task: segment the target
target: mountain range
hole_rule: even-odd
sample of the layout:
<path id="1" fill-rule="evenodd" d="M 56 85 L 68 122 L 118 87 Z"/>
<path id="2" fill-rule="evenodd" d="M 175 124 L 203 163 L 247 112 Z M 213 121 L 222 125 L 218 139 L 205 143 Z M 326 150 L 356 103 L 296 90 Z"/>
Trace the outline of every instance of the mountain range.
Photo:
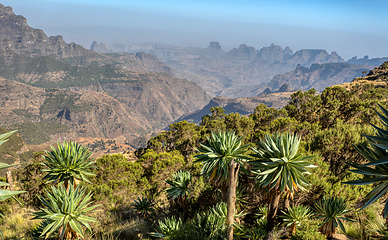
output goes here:
<path id="1" fill-rule="evenodd" d="M 367 71 L 387 60 L 388 58 L 369 59 L 367 56 L 361 59 L 353 58 L 346 61 L 335 52 L 329 54 L 326 50 L 312 49 L 304 49 L 294 52 L 289 47 L 283 48 L 275 44 L 259 49 L 243 44 L 227 52 L 223 50 L 219 42 L 210 42 L 208 48 L 179 47 L 162 44 L 134 44 L 128 47 L 116 44 L 109 47 L 102 43 L 94 43 L 91 48 L 96 51 L 123 52 L 146 52 L 157 56 L 162 61 L 171 68 L 171 74 L 178 77 L 187 79 L 198 84 L 211 95 L 227 97 L 245 97 L 256 96 L 269 87 L 273 91 L 282 85 L 275 87 L 276 83 L 280 82 L 279 78 L 295 90 L 317 87 L 321 90 L 326 86 L 350 81 L 355 77 L 361 76 L 363 71 Z M 320 71 L 329 72 L 328 74 L 322 73 L 300 76 L 293 75 L 287 73 L 295 71 L 299 67 L 310 68 L 314 64 L 312 71 Z M 294 84 L 299 81 L 302 85 Z M 319 69 L 316 64 L 322 65 Z M 314 75 L 321 76 L 317 79 Z"/>
<path id="2" fill-rule="evenodd" d="M 96 137 L 113 138 L 122 135 L 135 145 L 147 134 L 163 128 L 183 115 L 201 108 L 209 102 L 210 98 L 197 84 L 168 75 L 170 68 L 151 55 L 143 53 L 136 54 L 124 53 L 105 55 L 94 52 L 74 43 L 66 44 L 61 36 L 47 37 L 42 30 L 29 27 L 24 17 L 13 13 L 12 8 L 0 5 L 0 91 L 0 125 L 8 129 L 17 129 L 28 144 L 39 144 L 50 139 L 55 140 L 82 137 Z"/>
<path id="3" fill-rule="evenodd" d="M 145 143 L 148 135 L 165 128 L 173 122 L 184 119 L 197 122 L 215 106 L 223 107 L 228 112 L 234 111 L 244 114 L 252 112 L 257 105 L 262 103 L 271 107 L 280 108 L 285 105 L 293 92 L 299 89 L 316 88 L 321 91 L 328 86 L 350 81 L 354 78 L 362 75 L 384 59 L 352 58 L 347 62 L 335 52 L 329 53 L 325 50 L 305 49 L 294 52 L 288 47 L 284 48 L 274 45 L 258 49 L 243 44 L 226 53 L 218 42 L 211 42 L 207 48 L 188 48 L 171 46 L 160 44 L 136 44 L 129 47 L 116 44 L 109 47 L 101 43 L 94 42 L 89 50 L 74 43 L 67 44 L 61 36 L 47 36 L 42 30 L 31 28 L 24 17 L 13 13 L 12 8 L 0 5 L 0 126 L 9 130 L 17 129 L 21 137 L 30 145 L 36 145 L 71 139 L 106 139 L 121 138 L 123 143 L 135 148 Z"/>

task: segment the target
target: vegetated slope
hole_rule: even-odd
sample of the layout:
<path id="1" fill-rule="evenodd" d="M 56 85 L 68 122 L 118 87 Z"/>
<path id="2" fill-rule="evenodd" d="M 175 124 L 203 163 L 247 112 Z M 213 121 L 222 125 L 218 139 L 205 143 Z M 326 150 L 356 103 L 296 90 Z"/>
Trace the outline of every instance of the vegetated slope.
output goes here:
<path id="1" fill-rule="evenodd" d="M 255 147 L 255 142 L 263 137 L 265 133 L 290 132 L 298 134 L 302 141 L 300 145 L 301 153 L 305 156 L 315 156 L 308 161 L 318 167 L 308 170 L 312 173 L 305 176 L 310 184 L 294 192 L 292 204 L 311 207 L 320 199 L 327 196 L 336 196 L 346 201 L 350 209 L 356 207 L 373 187 L 367 185 L 353 186 L 341 183 L 361 177 L 350 172 L 344 162 L 365 163 L 365 158 L 354 149 L 354 144 L 367 142 L 361 134 L 369 134 L 374 131 L 370 124 L 382 125 L 374 110 L 380 105 L 387 107 L 388 86 L 381 81 L 381 85 L 368 84 L 363 80 L 346 89 L 339 86 L 326 88 L 322 93 L 318 93 L 313 89 L 295 92 L 286 106 L 281 109 L 269 108 L 263 104 L 256 107 L 253 113 L 245 116 L 235 113 L 225 114 L 221 108 L 215 108 L 209 116 L 204 116 L 200 125 L 183 121 L 171 124 L 169 129 L 150 140 L 146 149 L 139 149 L 136 153 L 138 158 L 133 157 L 129 159 L 122 155 L 107 155 L 97 160 L 95 169 L 96 177 L 92 177 L 88 188 L 94 192 L 93 198 L 103 211 L 98 214 L 99 223 L 93 224 L 93 234 L 111 236 L 115 233 L 126 239 L 139 238 L 144 239 L 149 237 L 148 233 L 161 230 L 146 221 L 164 220 L 166 214 L 156 214 L 148 207 L 149 215 L 145 217 L 143 209 L 128 212 L 128 206 L 145 198 L 164 206 L 162 210 L 169 213 L 169 217 L 180 218 L 184 224 L 199 218 L 197 213 L 206 214 L 220 201 L 218 186 L 210 184 L 200 173 L 201 165 L 194 163 L 192 157 L 200 143 L 205 143 L 211 131 L 219 131 L 232 130 L 242 137 L 243 142 Z M 260 227 L 253 216 L 269 202 L 267 188 L 258 189 L 257 182 L 248 174 L 242 172 L 239 176 L 239 197 L 238 202 L 239 210 L 248 213 L 239 217 L 239 223 L 245 230 L 256 231 Z M 25 169 L 20 169 L 14 173 L 22 189 L 32 189 L 20 197 L 26 205 L 37 207 L 39 203 L 36 196 L 41 195 L 45 186 L 42 182 L 41 158 L 34 158 Z M 384 205 L 377 203 L 361 212 L 350 211 L 345 217 L 359 219 L 349 227 L 354 227 L 353 235 L 362 236 L 376 236 L 378 222 L 383 224 L 384 220 L 377 220 Z M 189 171 L 192 176 L 185 199 L 187 203 L 183 204 L 175 199 L 167 197 L 166 189 L 171 186 L 165 181 L 172 178 L 174 173 L 181 170 Z M 295 239 L 311 239 L 315 236 L 324 239 L 318 232 L 320 220 L 311 218 L 303 220 L 302 226 L 296 226 Z M 382 79 L 386 76 L 384 68 L 378 68 L 373 72 L 368 76 Z M 197 221 L 198 231 L 190 234 L 194 238 L 210 224 L 201 224 L 205 221 Z M 146 219 L 128 225 L 128 220 L 139 216 Z M 286 211 L 282 197 L 279 206 L 280 210 Z M 186 218 L 181 216 L 184 209 L 188 209 Z M 278 211 L 279 223 L 285 222 Z M 281 228 L 277 233 L 281 235 L 286 232 Z M 210 236 L 215 231 L 207 231 Z M 187 228 L 179 227 L 186 232 Z"/>
<path id="2" fill-rule="evenodd" d="M 233 49 L 228 52 L 223 51 L 218 42 L 211 42 L 208 48 L 204 49 L 200 48 L 187 48 L 168 46 L 160 44 L 137 44 L 126 50 L 129 51 L 144 51 L 156 55 L 170 67 L 176 76 L 198 83 L 203 89 L 212 94 L 227 97 L 245 97 L 254 96 L 266 89 L 262 84 L 270 81 L 273 76 L 291 71 L 299 64 L 302 66 L 307 67 L 314 63 L 345 62 L 335 51 L 330 54 L 324 50 L 306 49 L 301 50 L 294 53 L 288 46 L 284 50 L 281 46 L 273 45 L 257 50 L 253 47 L 243 44 L 238 48 Z M 259 89 L 255 92 L 251 92 L 247 90 L 254 86 Z"/>
<path id="3" fill-rule="evenodd" d="M 281 75 L 277 75 L 268 83 L 268 87 L 273 91 L 278 90 L 282 85 L 287 84 L 291 89 L 296 90 L 307 90 L 313 88 L 319 91 L 323 91 L 326 87 L 352 81 L 356 77 L 362 76 L 363 73 L 365 73 L 373 68 L 371 66 L 359 65 L 354 65 L 346 63 L 328 63 L 324 64 L 313 64 L 308 68 L 298 65 L 295 70 Z"/>
<path id="4" fill-rule="evenodd" d="M 287 104 L 291 97 L 294 92 L 290 91 L 284 92 L 274 92 L 264 93 L 258 96 L 250 97 L 232 98 L 216 97 L 211 100 L 210 103 L 200 110 L 188 115 L 186 115 L 177 120 L 177 122 L 180 121 L 185 120 L 189 122 L 193 122 L 199 124 L 201 121 L 203 116 L 210 114 L 212 108 L 220 107 L 224 109 L 226 114 L 233 113 L 238 113 L 242 115 L 245 115 L 253 113 L 255 108 L 260 104 L 264 104 L 268 107 L 279 109 L 283 108 Z"/>
<path id="5" fill-rule="evenodd" d="M 104 93 L 89 91 L 82 92 L 56 89 L 44 89 L 35 87 L 22 83 L 10 80 L 0 79 L 0 125 L 10 129 L 18 129 L 19 133 L 28 144 L 38 144 L 52 140 L 59 141 L 70 138 L 81 137 L 87 137 L 115 138 L 121 135 L 125 136 L 128 140 L 132 140 L 146 133 L 146 127 L 128 113 L 120 102 L 114 98 Z"/>
<path id="6" fill-rule="evenodd" d="M 121 53 L 104 55 L 85 49 L 78 45 L 65 43 L 61 37 L 48 37 L 40 30 L 29 27 L 24 17 L 15 15 L 10 7 L 5 7 L 0 4 L 0 76 L 8 80 L 16 81 L 40 88 L 35 90 L 41 92 L 33 96 L 40 101 L 51 101 L 58 105 L 50 110 L 50 116 L 46 116 L 43 112 L 39 111 L 29 117 L 28 122 L 36 118 L 42 123 L 53 116 L 66 115 L 66 111 L 70 111 L 69 115 L 81 112 L 82 117 L 71 116 L 72 122 L 65 119 L 61 124 L 70 129 L 74 137 L 83 136 L 95 137 L 102 133 L 101 137 L 115 137 L 118 133 L 132 140 L 136 137 L 140 137 L 150 132 L 164 128 L 183 115 L 201 108 L 207 104 L 210 98 L 199 86 L 186 80 L 176 78 L 169 75 L 170 68 L 163 64 L 157 57 L 144 53 L 133 54 Z M 78 101 L 94 107 L 75 111 L 72 104 Z M 47 91 L 54 88 L 64 89 L 54 94 L 52 100 L 48 96 L 39 98 L 39 94 L 47 95 Z M 32 136 L 32 130 L 24 125 L 14 125 L 18 130 L 27 131 Z M 11 114 L 0 120 L 3 124 L 9 124 L 8 119 L 16 116 Z M 28 101 L 29 96 L 19 95 L 20 101 Z M 13 83 L 14 87 L 28 88 L 24 85 Z M 10 112 L 14 109 L 26 110 L 21 107 L 3 110 Z M 62 97 L 73 100 L 60 103 Z M 42 137 L 40 141 L 44 142 L 48 138 Z M 46 128 L 55 127 L 50 125 Z"/>
<path id="7" fill-rule="evenodd" d="M 6 163 L 9 164 L 19 163 L 23 163 L 29 160 L 33 155 L 33 151 L 32 151 L 25 146 L 23 141 L 18 132 L 16 132 L 9 137 L 7 142 L 6 142 L 0 146 L 0 162 Z M 8 132 L 6 129 L 0 127 L 0 134 L 2 134 Z M 3 176 L 6 169 L 1 169 L 0 172 Z"/>

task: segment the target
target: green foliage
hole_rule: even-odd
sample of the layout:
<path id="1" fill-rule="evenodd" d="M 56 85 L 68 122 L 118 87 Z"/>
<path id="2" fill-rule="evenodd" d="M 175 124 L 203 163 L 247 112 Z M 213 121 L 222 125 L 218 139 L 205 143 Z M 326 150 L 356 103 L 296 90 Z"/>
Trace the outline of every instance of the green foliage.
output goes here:
<path id="1" fill-rule="evenodd" d="M 306 220 L 302 222 L 302 223 L 298 228 L 297 226 L 295 233 L 291 236 L 291 240 L 325 240 L 327 239 L 325 235 L 324 235 L 318 231 L 319 225 L 319 223 L 315 220 Z"/>
<path id="2" fill-rule="evenodd" d="M 388 111 L 384 108 L 380 106 L 380 108 L 383 114 L 377 113 L 381 120 L 384 126 L 384 129 L 376 126 L 372 124 L 376 132 L 376 136 L 364 136 L 368 139 L 369 146 L 365 144 L 359 144 L 356 149 L 368 162 L 364 164 L 358 164 L 346 163 L 353 168 L 351 172 L 363 175 L 363 179 L 346 182 L 348 184 L 357 185 L 378 184 L 375 188 L 366 195 L 365 199 L 367 200 L 361 209 L 365 208 L 379 199 L 388 191 L 388 180 L 387 176 L 388 168 L 388 155 L 387 151 L 388 147 Z M 385 218 L 388 213 L 388 198 L 386 199 L 383 214 Z"/>
<path id="3" fill-rule="evenodd" d="M 47 219 L 51 221 L 42 231 L 41 236 L 49 237 L 53 233 L 58 230 L 59 236 L 62 239 L 76 239 L 83 236 L 84 232 L 82 227 L 86 227 L 91 232 L 91 228 L 88 222 L 97 222 L 94 218 L 88 217 L 86 214 L 99 206 L 90 206 L 92 194 L 86 194 L 86 189 L 80 187 L 74 188 L 71 184 L 68 190 L 63 186 L 57 188 L 53 186 L 51 189 L 52 192 L 46 191 L 47 198 L 39 197 L 44 207 L 39 211 L 33 213 L 35 219 Z"/>
<path id="4" fill-rule="evenodd" d="M 95 175 L 90 171 L 95 162 L 90 159 L 91 154 L 87 148 L 75 142 L 65 142 L 62 144 L 58 144 L 58 150 L 51 146 L 51 152 L 46 151 L 47 156 L 44 157 L 46 161 L 42 164 L 48 168 L 41 170 L 47 172 L 47 175 L 43 178 L 48 180 L 48 182 L 60 183 L 64 183 L 67 188 L 69 183 L 72 185 L 77 186 L 79 180 L 89 182 L 88 177 Z"/>
<path id="5" fill-rule="evenodd" d="M 26 192 L 24 191 L 12 191 L 8 190 L 0 189 L 0 201 L 3 201 L 9 198 L 13 197 L 17 195 Z M 8 141 L 8 137 L 12 135 L 15 131 L 11 131 L 13 132 L 3 133 L 5 134 L 0 134 L 0 145 Z M 10 165 L 5 163 L 0 162 L 0 169 L 3 169 L 8 168 L 12 166 L 18 165 L 19 164 L 14 164 Z M 0 180 L 0 185 L 1 187 L 5 186 L 9 186 L 9 184 L 5 182 L 1 181 Z M 1 230 L 0 229 L 0 235 L 2 239 L 3 237 Z"/>
<path id="6" fill-rule="evenodd" d="M 219 218 L 218 216 L 211 212 L 207 212 L 203 213 L 198 213 L 195 217 L 183 225 L 185 226 L 173 237 L 169 239 L 174 240 L 178 240 L 182 239 L 193 240 L 224 240 L 225 238 L 227 228 L 223 219 Z"/>
<path id="7" fill-rule="evenodd" d="M 199 144 L 202 146 L 198 148 L 199 154 L 195 156 L 195 162 L 201 162 L 203 165 L 201 172 L 201 174 L 217 185 L 227 185 L 229 173 L 229 167 L 232 161 L 233 160 L 239 164 L 242 165 L 244 161 L 248 158 L 243 155 L 248 147 L 248 145 L 242 145 L 242 137 L 238 137 L 233 131 L 224 131 L 226 132 L 211 133 L 211 138 L 208 138 L 208 144 Z"/>
<path id="8" fill-rule="evenodd" d="M 140 162 L 134 161 L 130 161 L 121 154 L 114 154 L 110 155 L 104 155 L 103 157 L 96 159 L 96 168 L 94 168 L 95 177 L 91 179 L 92 184 L 90 185 L 90 189 L 95 191 L 94 199 L 103 203 L 106 205 L 113 204 L 111 205 L 130 203 L 135 196 L 141 194 L 144 188 L 148 189 L 148 186 L 142 186 L 142 182 L 146 181 L 148 184 L 148 180 L 143 176 L 145 171 Z"/>
<path id="9" fill-rule="evenodd" d="M 254 154 L 250 155 L 255 159 L 248 162 L 253 166 L 252 171 L 256 176 L 256 180 L 261 187 L 266 188 L 270 191 L 276 188 L 281 192 L 285 191 L 292 196 L 297 189 L 305 190 L 305 186 L 309 184 L 303 175 L 308 174 L 307 168 L 315 167 L 308 160 L 314 157 L 309 156 L 302 156 L 302 154 L 298 153 L 299 149 L 300 140 L 297 136 L 288 133 L 282 134 L 276 133 L 272 135 L 266 134 L 264 139 L 259 142 L 257 142 L 258 148 L 253 148 Z"/>
<path id="10" fill-rule="evenodd" d="M 182 220 L 180 218 L 176 219 L 173 215 L 172 217 L 168 217 L 158 222 L 158 232 L 152 232 L 148 235 L 159 238 L 164 238 L 173 239 L 176 234 L 180 231 L 182 230 L 183 226 Z"/>
<path id="11" fill-rule="evenodd" d="M 24 145 L 23 142 L 22 138 L 17 134 L 13 134 L 5 138 L 3 144 L 0 144 L 0 161 L 4 163 L 11 164 L 18 160 L 22 163 L 23 163 L 28 160 L 31 155 L 31 151 L 26 152 L 23 154 L 20 153 Z M 8 131 L 5 129 L 0 127 L 0 135 L 7 134 L 11 132 L 16 132 L 14 131 Z M 0 173 L 5 173 L 5 170 L 0 170 Z"/>
<path id="12" fill-rule="evenodd" d="M 44 230 L 51 222 L 52 221 L 48 219 L 44 219 L 39 225 L 34 227 L 29 234 L 31 238 L 36 240 L 43 239 L 55 239 L 55 236 L 58 236 L 58 231 L 54 231 L 51 235 L 45 236 L 42 234 Z"/>
<path id="13" fill-rule="evenodd" d="M 169 197 L 173 199 L 178 198 L 186 198 L 190 194 L 190 190 L 189 186 L 191 182 L 192 178 L 191 174 L 189 172 L 185 171 L 179 171 L 173 174 L 173 179 L 171 180 L 166 180 L 166 181 L 170 186 L 166 191 Z"/>
<path id="14" fill-rule="evenodd" d="M 155 189 L 158 193 L 163 192 L 167 185 L 164 180 L 171 176 L 171 174 L 183 168 L 186 163 L 184 158 L 179 151 L 175 150 L 176 151 L 158 153 L 152 150 L 148 150 L 142 156 L 139 160 L 139 162 L 145 171 L 145 179 L 142 180 L 145 185 L 149 184 L 149 188 Z"/>
<path id="15" fill-rule="evenodd" d="M 135 211 L 140 217 L 144 219 L 148 218 L 154 214 L 155 212 L 155 203 L 151 200 L 147 198 L 143 197 L 141 198 L 139 198 L 136 200 L 131 204 Z"/>
<path id="16" fill-rule="evenodd" d="M 312 215 L 309 208 L 306 206 L 298 205 L 293 207 L 289 208 L 287 212 L 283 211 L 281 212 L 285 215 L 281 216 L 280 216 L 283 220 L 283 224 L 287 227 L 297 227 L 301 226 L 301 225 L 304 220 L 308 220 Z"/>
<path id="17" fill-rule="evenodd" d="M 340 227 L 343 232 L 345 232 L 345 228 L 342 221 L 354 221 L 343 216 L 347 214 L 352 210 L 347 210 L 347 204 L 343 200 L 336 197 L 324 197 L 315 203 L 315 212 L 316 218 L 322 220 L 319 230 L 321 233 L 331 238 L 333 234 L 335 234 L 337 228 Z"/>
<path id="18" fill-rule="evenodd" d="M 40 202 L 38 196 L 44 194 L 44 189 L 48 189 L 48 186 L 43 179 L 45 174 L 42 171 L 43 167 L 43 156 L 44 152 L 36 152 L 33 158 L 28 161 L 24 167 L 17 168 L 12 171 L 12 175 L 15 177 L 19 187 L 27 192 L 18 197 L 28 206 L 31 206 L 37 209 L 40 205 Z"/>

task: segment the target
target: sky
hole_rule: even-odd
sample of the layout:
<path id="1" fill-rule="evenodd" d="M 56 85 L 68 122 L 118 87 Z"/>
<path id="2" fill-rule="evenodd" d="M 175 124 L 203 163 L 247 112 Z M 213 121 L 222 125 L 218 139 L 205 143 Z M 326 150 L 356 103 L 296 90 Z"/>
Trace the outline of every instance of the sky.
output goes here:
<path id="1" fill-rule="evenodd" d="M 313 49 L 326 49 L 329 53 L 334 50 L 341 56 L 346 59 L 356 56 L 360 58 L 366 55 L 370 57 L 388 57 L 388 15 L 386 11 L 388 4 L 388 0 L 372 0 L 368 1 L 352 0 L 275 0 L 269 1 L 253 0 L 102 0 L 4 0 L 0 3 L 6 6 L 11 6 L 16 14 L 26 16 L 28 23 L 31 27 L 42 29 L 48 35 L 62 35 L 67 43 L 75 42 L 89 49 L 93 41 L 102 42 L 108 45 L 117 43 L 129 46 L 136 43 L 151 42 L 182 46 L 207 47 L 210 41 L 219 41 L 223 50 L 228 51 L 244 43 L 258 49 L 274 44 L 284 47 L 288 46 L 295 51 L 308 48 Z"/>

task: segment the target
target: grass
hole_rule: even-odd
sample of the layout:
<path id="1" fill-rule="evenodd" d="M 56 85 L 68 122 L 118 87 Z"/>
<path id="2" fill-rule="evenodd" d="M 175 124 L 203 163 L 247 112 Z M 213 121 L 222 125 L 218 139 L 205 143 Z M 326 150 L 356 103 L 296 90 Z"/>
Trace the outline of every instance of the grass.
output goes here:
<path id="1" fill-rule="evenodd" d="M 40 220 L 31 220 L 32 216 L 29 214 L 35 210 L 28 208 L 24 208 L 17 204 L 14 204 L 10 209 L 9 213 L 5 214 L 1 228 L 5 240 L 9 239 L 19 239 L 22 237 L 26 237 L 26 239 L 31 239 L 28 237 L 28 233 L 39 224 Z"/>

